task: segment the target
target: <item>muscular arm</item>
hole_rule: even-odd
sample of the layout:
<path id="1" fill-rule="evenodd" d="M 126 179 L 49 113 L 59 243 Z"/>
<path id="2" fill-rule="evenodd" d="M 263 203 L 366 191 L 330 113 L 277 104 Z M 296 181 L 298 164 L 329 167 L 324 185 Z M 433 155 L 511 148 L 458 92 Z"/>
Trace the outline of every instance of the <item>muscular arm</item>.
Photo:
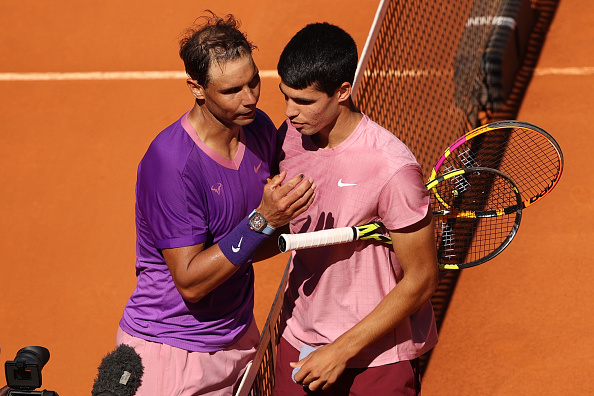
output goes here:
<path id="1" fill-rule="evenodd" d="M 438 272 L 432 215 L 430 211 L 424 220 L 412 226 L 399 230 L 390 232 L 397 257 L 404 271 L 404 277 L 388 294 L 373 311 L 360 322 L 338 338 L 332 343 L 320 348 L 298 363 L 293 367 L 302 367 L 295 377 L 297 381 L 309 385 L 310 389 L 315 390 L 319 388 L 326 389 L 337 380 L 346 367 L 347 362 L 365 348 L 379 339 L 420 308 L 432 295 L 438 285 Z"/>
<path id="2" fill-rule="evenodd" d="M 182 297 L 190 302 L 196 302 L 212 291 L 236 272 L 239 267 L 231 263 L 225 256 L 217 244 L 205 249 L 203 244 L 162 250 L 163 256 L 172 275 L 173 280 Z M 263 198 L 257 210 L 264 215 L 272 227 L 277 228 L 287 223 L 293 218 L 305 211 L 313 201 L 315 185 L 312 180 L 303 180 L 303 176 L 297 176 L 281 185 L 286 173 L 281 173 L 273 178 L 264 188 Z"/>

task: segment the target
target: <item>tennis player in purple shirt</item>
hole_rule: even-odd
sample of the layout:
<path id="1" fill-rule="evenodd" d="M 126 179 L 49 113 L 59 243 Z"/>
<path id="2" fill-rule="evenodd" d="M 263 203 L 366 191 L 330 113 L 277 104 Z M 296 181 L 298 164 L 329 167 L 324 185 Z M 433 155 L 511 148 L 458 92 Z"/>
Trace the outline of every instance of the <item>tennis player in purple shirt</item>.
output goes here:
<path id="1" fill-rule="evenodd" d="M 145 369 L 138 395 L 231 395 L 249 361 L 253 358 L 260 335 L 253 317 L 254 282 L 253 255 L 275 230 L 306 210 L 314 199 L 315 183 L 300 174 L 287 181 L 284 172 L 276 175 L 276 129 L 266 114 L 256 108 L 260 92 L 260 76 L 251 54 L 253 46 L 238 29 L 238 23 L 231 14 L 222 19 L 213 14 L 204 24 L 191 31 L 181 42 L 180 54 L 189 77 L 187 83 L 195 99 L 193 108 L 159 134 L 149 147 L 138 168 L 136 192 L 137 259 L 136 264 L 137 286 L 127 303 L 118 329 L 117 342 L 131 345 L 140 354 Z"/>

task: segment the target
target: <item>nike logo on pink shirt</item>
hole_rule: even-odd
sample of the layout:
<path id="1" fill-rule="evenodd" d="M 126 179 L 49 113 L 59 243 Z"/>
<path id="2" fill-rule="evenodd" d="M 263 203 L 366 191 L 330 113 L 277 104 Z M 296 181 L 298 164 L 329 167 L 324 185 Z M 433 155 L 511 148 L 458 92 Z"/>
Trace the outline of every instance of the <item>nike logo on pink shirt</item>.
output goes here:
<path id="1" fill-rule="evenodd" d="M 350 183 L 343 183 L 341 178 L 338 182 L 338 186 L 341 187 L 356 186 L 356 184 Z"/>

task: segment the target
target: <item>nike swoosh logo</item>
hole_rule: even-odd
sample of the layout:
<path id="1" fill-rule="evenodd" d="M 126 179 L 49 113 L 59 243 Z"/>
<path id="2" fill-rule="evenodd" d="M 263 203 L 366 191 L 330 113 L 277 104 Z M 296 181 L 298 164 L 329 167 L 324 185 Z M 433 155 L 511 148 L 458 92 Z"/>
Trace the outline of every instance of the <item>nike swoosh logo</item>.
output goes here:
<path id="1" fill-rule="evenodd" d="M 238 247 L 232 246 L 232 251 L 235 253 L 239 252 L 240 250 L 243 237 L 244 236 L 242 236 L 237 246 Z"/>
<path id="2" fill-rule="evenodd" d="M 341 178 L 338 182 L 338 186 L 340 187 L 355 186 L 356 186 L 356 184 L 350 183 L 343 183 Z"/>
<path id="3" fill-rule="evenodd" d="M 258 173 L 259 169 L 260 170 L 262 163 L 262 161 L 261 161 L 258 166 L 254 166 L 254 172 L 257 173 Z"/>

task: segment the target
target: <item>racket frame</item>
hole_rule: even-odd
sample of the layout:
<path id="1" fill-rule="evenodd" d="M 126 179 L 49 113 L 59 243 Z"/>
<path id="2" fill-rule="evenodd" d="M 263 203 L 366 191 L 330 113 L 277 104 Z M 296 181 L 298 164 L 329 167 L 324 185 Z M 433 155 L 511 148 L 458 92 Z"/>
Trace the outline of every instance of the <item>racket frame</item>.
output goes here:
<path id="1" fill-rule="evenodd" d="M 431 170 L 431 174 L 428 183 L 430 183 L 438 177 L 438 174 L 443 173 L 442 166 L 448 158 L 456 155 L 455 152 L 461 145 L 473 139 L 490 131 L 501 130 L 507 130 L 511 128 L 529 130 L 542 136 L 547 140 L 554 149 L 557 155 L 558 161 L 558 168 L 557 172 L 546 186 L 537 194 L 528 198 L 523 198 L 522 205 L 522 209 L 532 205 L 540 200 L 549 193 L 558 183 L 562 174 L 564 166 L 564 161 L 563 154 L 559 145 L 552 135 L 543 129 L 533 124 L 524 121 L 512 120 L 502 120 L 480 126 L 468 132 L 459 138 L 447 148 Z M 527 191 L 521 185 L 522 191 Z"/>

